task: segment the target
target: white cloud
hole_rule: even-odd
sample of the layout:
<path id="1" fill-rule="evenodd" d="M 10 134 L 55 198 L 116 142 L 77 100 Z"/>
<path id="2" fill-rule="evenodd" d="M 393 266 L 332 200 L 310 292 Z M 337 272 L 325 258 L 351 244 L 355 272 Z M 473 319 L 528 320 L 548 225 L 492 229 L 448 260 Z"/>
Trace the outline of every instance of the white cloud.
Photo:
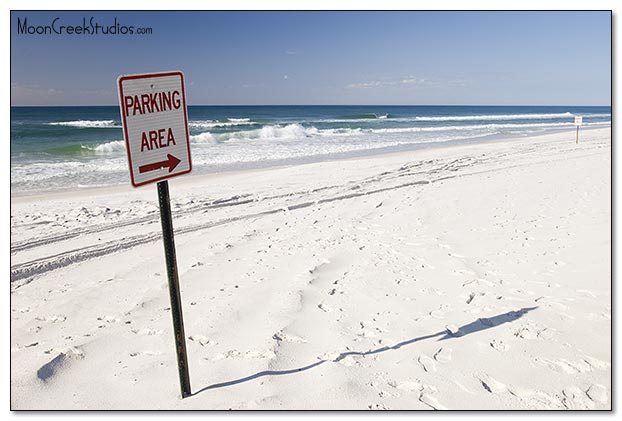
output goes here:
<path id="1" fill-rule="evenodd" d="M 401 80 L 401 84 L 414 84 L 421 85 L 426 83 L 426 79 L 408 78 L 407 79 L 403 79 Z"/>
<path id="2" fill-rule="evenodd" d="M 373 88 L 387 86 L 391 86 L 396 84 L 396 82 L 386 81 L 371 81 L 369 82 L 355 83 L 347 85 L 346 88 L 359 89 Z"/>
<path id="3" fill-rule="evenodd" d="M 464 86 L 466 81 L 440 80 L 433 80 L 408 76 L 409 77 L 383 80 L 370 81 L 353 83 L 346 85 L 346 89 L 364 89 L 388 87 L 410 87 L 414 88 L 419 87 L 426 87 L 450 85 L 451 86 Z"/>

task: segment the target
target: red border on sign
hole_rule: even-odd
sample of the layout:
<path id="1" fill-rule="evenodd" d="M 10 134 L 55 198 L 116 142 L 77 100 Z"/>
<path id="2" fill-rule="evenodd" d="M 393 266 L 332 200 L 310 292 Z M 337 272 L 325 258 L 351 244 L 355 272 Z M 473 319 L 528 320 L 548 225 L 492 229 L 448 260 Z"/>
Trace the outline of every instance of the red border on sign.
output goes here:
<path id="1" fill-rule="evenodd" d="M 188 124 L 187 109 L 185 91 L 184 74 L 180 71 L 174 71 L 172 72 L 168 72 L 144 74 L 135 75 L 121 76 L 118 78 L 119 98 L 119 102 L 122 121 L 130 172 L 131 184 L 135 187 L 137 187 L 188 173 L 192 171 L 192 164 L 190 152 L 190 144 Z M 129 140 L 123 102 L 123 81 L 127 80 L 162 77 L 174 76 L 176 75 L 180 76 L 185 124 L 186 139 L 188 156 L 189 169 L 186 171 L 180 172 L 150 180 L 137 184 L 134 179 L 134 175 L 133 171 Z"/>

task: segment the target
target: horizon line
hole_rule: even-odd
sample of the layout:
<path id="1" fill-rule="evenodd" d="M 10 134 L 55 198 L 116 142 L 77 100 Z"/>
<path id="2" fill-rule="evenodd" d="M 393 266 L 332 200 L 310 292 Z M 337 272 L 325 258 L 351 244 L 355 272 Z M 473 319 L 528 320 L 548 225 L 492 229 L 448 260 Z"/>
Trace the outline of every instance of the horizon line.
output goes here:
<path id="1" fill-rule="evenodd" d="M 611 107 L 611 104 L 607 105 L 591 105 L 577 104 L 573 105 L 567 104 L 547 104 L 543 105 L 539 104 L 188 104 L 188 107 L 332 107 L 346 107 L 365 106 L 388 107 L 415 107 L 419 106 L 432 107 L 442 107 L 455 106 L 474 107 L 478 106 L 483 107 L 499 107 L 503 106 L 526 107 L 535 107 L 539 106 L 544 107 Z M 99 105 L 10 105 L 11 108 L 16 107 L 119 107 L 119 104 Z"/>

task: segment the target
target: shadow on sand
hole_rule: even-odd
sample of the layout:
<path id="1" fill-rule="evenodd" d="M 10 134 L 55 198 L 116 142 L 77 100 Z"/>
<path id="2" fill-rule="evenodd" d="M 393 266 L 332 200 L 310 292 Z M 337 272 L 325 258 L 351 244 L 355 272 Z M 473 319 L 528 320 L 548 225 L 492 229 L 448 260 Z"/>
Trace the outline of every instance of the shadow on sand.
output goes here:
<path id="1" fill-rule="evenodd" d="M 321 360 L 305 366 L 286 370 L 268 370 L 259 372 L 246 377 L 232 380 L 207 386 L 193 393 L 193 396 L 208 390 L 230 386 L 242 383 L 266 376 L 276 376 L 287 375 L 302 372 L 311 369 L 329 361 L 338 362 L 349 356 L 364 356 L 377 354 L 388 351 L 397 350 L 407 345 L 420 341 L 440 336 L 439 340 L 456 339 L 465 336 L 469 334 L 499 326 L 505 323 L 513 322 L 538 307 L 527 307 L 516 311 L 511 311 L 489 318 L 480 318 L 473 322 L 459 327 L 457 332 L 452 333 L 446 330 L 432 334 L 414 338 L 404 341 L 392 346 L 387 346 L 372 350 L 360 352 L 355 351 L 343 352 L 333 360 Z"/>

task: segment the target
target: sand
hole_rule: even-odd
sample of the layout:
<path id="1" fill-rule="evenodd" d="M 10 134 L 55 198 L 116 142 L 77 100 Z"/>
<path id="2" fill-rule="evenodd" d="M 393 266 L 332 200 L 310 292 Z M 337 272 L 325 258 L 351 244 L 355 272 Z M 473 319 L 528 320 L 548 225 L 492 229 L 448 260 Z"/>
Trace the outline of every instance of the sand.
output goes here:
<path id="1" fill-rule="evenodd" d="M 193 396 L 182 400 L 180 395 L 155 184 L 138 189 L 124 187 L 11 198 L 11 409 L 610 409 L 611 401 L 611 132 L 607 129 L 583 130 L 576 146 L 573 132 L 268 169 L 180 178 L 169 181 Z"/>

